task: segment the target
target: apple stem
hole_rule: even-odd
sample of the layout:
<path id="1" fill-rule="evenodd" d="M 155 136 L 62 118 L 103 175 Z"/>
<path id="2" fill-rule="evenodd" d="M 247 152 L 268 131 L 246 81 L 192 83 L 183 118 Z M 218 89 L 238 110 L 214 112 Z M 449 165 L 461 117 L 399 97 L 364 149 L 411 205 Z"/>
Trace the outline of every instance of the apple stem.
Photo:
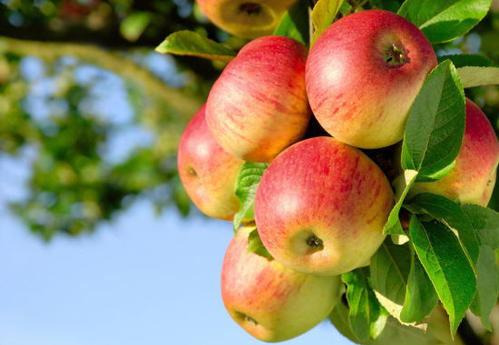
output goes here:
<path id="1" fill-rule="evenodd" d="M 256 15 L 260 14 L 261 10 L 261 6 L 259 5 L 261 4 L 248 2 L 249 3 L 244 3 L 239 6 L 239 11 L 242 12 L 243 12 L 249 15 Z"/>
<path id="2" fill-rule="evenodd" d="M 399 67 L 403 65 L 408 62 L 409 62 L 409 59 L 402 46 L 397 46 L 394 42 L 387 50 L 385 53 L 385 61 L 389 66 L 394 67 Z"/>

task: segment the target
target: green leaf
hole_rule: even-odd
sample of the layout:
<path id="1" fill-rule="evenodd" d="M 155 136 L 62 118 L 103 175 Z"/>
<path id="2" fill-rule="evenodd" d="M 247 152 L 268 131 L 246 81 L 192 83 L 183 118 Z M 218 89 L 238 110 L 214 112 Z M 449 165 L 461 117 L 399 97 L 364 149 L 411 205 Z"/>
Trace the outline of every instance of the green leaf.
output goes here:
<path id="1" fill-rule="evenodd" d="M 405 233 L 400 222 L 399 215 L 400 210 L 405 199 L 411 187 L 415 181 L 418 175 L 418 172 L 414 170 L 405 170 L 403 175 L 397 178 L 394 183 L 396 188 L 397 194 L 396 192 L 397 201 L 395 205 L 392 209 L 390 213 L 387 221 L 384 227 L 383 234 L 400 234 L 405 235 Z"/>
<path id="2" fill-rule="evenodd" d="M 334 20 L 343 3 L 343 0 L 319 0 L 315 5 L 312 12 L 312 22 L 314 30 L 312 41 L 312 46 L 318 38 Z"/>
<path id="3" fill-rule="evenodd" d="M 222 44 L 218 43 L 203 36 L 195 32 L 183 30 L 171 34 L 155 49 L 158 53 L 200 57 L 205 59 L 218 60 L 228 62 L 236 56 L 236 52 Z"/>
<path id="4" fill-rule="evenodd" d="M 413 254 L 411 264 L 405 295 L 405 298 L 400 316 L 401 321 L 406 322 L 419 322 L 433 310 L 438 303 L 438 297 L 432 284 L 419 260 L 416 255 Z"/>
<path id="5" fill-rule="evenodd" d="M 489 245 L 482 245 L 480 248 L 480 253 L 477 264 L 477 292 L 473 301 L 470 307 L 473 313 L 481 318 L 483 326 L 490 331 L 492 331 L 489 319 L 491 313 L 496 304 L 499 291 L 499 271 L 496 264 L 496 259 L 494 251 Z"/>
<path id="6" fill-rule="evenodd" d="M 374 290 L 396 304 L 402 305 L 404 300 L 406 287 L 411 261 L 411 255 L 408 244 L 400 245 L 395 245 L 390 239 L 386 239 L 371 259 L 370 268 L 370 273 L 372 285 Z"/>
<path id="7" fill-rule="evenodd" d="M 268 165 L 267 163 L 257 163 L 245 162 L 243 165 L 238 175 L 236 182 L 235 192 L 241 204 L 241 208 L 239 210 L 234 216 L 233 223 L 235 232 L 239 227 L 244 219 L 254 219 L 253 209 L 254 205 L 254 200 L 257 188 L 262 176 Z"/>
<path id="8" fill-rule="evenodd" d="M 499 213 L 489 208 L 485 208 L 478 205 L 465 204 L 460 207 L 468 217 L 479 237 L 480 243 L 490 246 L 494 249 L 499 249 Z"/>
<path id="9" fill-rule="evenodd" d="M 472 66 L 488 67 L 493 65 L 493 62 L 485 56 L 476 54 L 454 54 L 452 55 L 445 55 L 437 57 L 439 63 L 440 63 L 448 59 L 452 61 L 452 62 L 458 70 L 459 75 L 459 67 Z"/>
<path id="10" fill-rule="evenodd" d="M 465 66 L 457 69 L 461 82 L 464 88 L 468 88 L 473 87 L 487 85 L 499 85 L 499 67 L 487 67 Z"/>
<path id="11" fill-rule="evenodd" d="M 349 306 L 349 320 L 351 329 L 356 337 L 362 341 L 368 341 L 370 338 L 375 339 L 382 331 L 387 318 L 387 314 L 378 301 L 369 283 L 367 269 L 358 269 L 342 275 L 342 280 L 347 286 L 346 296 Z"/>
<path id="12" fill-rule="evenodd" d="M 463 35 L 470 30 L 485 17 L 491 4 L 491 0 L 406 0 L 399 9 L 398 14 L 406 18 L 419 27 L 432 43 L 438 43 L 450 41 Z"/>
<path id="13" fill-rule="evenodd" d="M 309 20 L 308 0 L 299 0 L 285 13 L 274 32 L 274 35 L 285 36 L 294 39 L 308 47 L 310 40 Z"/>
<path id="14" fill-rule="evenodd" d="M 354 335 L 349 323 L 349 309 L 343 302 L 338 302 L 329 317 L 330 320 L 340 333 L 355 343 L 361 343 L 367 345 L 383 345 L 392 344 L 415 345 L 434 345 L 439 343 L 430 331 L 426 333 L 422 330 L 415 327 L 403 325 L 394 318 L 389 316 L 382 333 L 378 337 L 377 339 L 362 342 Z"/>
<path id="15" fill-rule="evenodd" d="M 411 108 L 407 121 L 402 150 L 402 169 L 411 169 L 419 171 L 418 180 L 437 179 L 447 174 L 460 150 L 464 134 L 465 124 L 465 102 L 464 91 L 461 85 L 455 68 L 450 60 L 446 60 L 435 68 L 429 75 L 424 83 Z"/>
<path id="16" fill-rule="evenodd" d="M 259 236 L 257 229 L 255 227 L 255 229 L 251 231 L 248 237 L 247 251 L 252 252 L 256 254 L 271 260 L 273 260 L 272 256 L 267 250 L 264 246 Z"/>
<path id="17" fill-rule="evenodd" d="M 148 12 L 134 12 L 128 16 L 121 22 L 120 27 L 120 31 L 123 37 L 129 41 L 133 42 L 137 40 L 142 34 L 151 21 L 152 19 L 152 14 Z"/>
<path id="18" fill-rule="evenodd" d="M 421 223 L 414 214 L 411 218 L 409 233 L 411 241 L 418 256 L 449 316 L 451 333 L 455 334 L 460 322 L 463 319 L 476 291 L 476 282 L 475 275 L 465 254 L 455 235 L 444 225 L 438 222 Z"/>
<path id="19" fill-rule="evenodd" d="M 462 211 L 461 206 L 451 200 L 439 195 L 428 193 L 425 193 L 414 196 L 411 200 L 411 206 L 415 206 L 436 219 L 447 224 L 451 228 L 456 230 L 459 235 L 459 240 L 469 257 L 470 261 L 474 266 L 478 260 L 480 242 L 477 234 L 468 216 Z"/>
<path id="20" fill-rule="evenodd" d="M 349 314 L 349 310 L 348 306 L 344 304 L 343 300 L 340 300 L 335 306 L 333 310 L 329 316 L 330 321 L 341 334 L 350 340 L 355 343 L 360 343 L 359 339 L 355 336 L 350 326 Z"/>

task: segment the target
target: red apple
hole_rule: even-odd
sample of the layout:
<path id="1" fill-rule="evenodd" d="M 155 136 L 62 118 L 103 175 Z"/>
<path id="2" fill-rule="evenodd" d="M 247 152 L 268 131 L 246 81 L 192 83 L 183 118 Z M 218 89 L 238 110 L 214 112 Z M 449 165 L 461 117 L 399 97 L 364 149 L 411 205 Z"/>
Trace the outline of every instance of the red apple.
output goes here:
<path id="1" fill-rule="evenodd" d="M 456 159 L 456 164 L 449 174 L 437 181 L 433 182 L 419 182 L 414 185 L 411 191 L 412 195 L 424 192 L 429 192 L 442 195 L 450 199 L 459 201 L 462 203 L 471 203 L 486 206 L 490 200 L 496 180 L 496 175 L 499 158 L 499 146 L 495 132 L 486 116 L 476 104 L 467 98 L 466 103 L 466 124 L 462 147 Z"/>
<path id="2" fill-rule="evenodd" d="M 402 139 L 408 112 L 427 75 L 437 64 L 437 59 L 430 43 L 419 29 L 409 21 L 393 13 L 380 10 L 366 10 L 344 17 L 331 25 L 319 38 L 311 50 L 306 64 L 306 87 L 312 111 L 326 131 L 342 142 L 361 148 L 379 148 L 391 145 Z"/>
<path id="3" fill-rule="evenodd" d="M 296 0 L 196 0 L 199 6 L 208 18 L 217 26 L 237 36 L 249 38 L 255 38 L 263 35 L 267 35 L 271 34 L 279 22 L 284 13 Z"/>
<path id="4" fill-rule="evenodd" d="M 201 211 L 210 217 L 227 220 L 231 220 L 240 207 L 238 198 L 235 194 L 235 185 L 238 173 L 244 162 L 227 153 L 216 141 L 209 130 L 205 120 L 205 104 L 191 120 L 182 135 L 178 149 L 178 169 L 180 178 L 190 198 Z"/>
<path id="5" fill-rule="evenodd" d="M 282 341 L 300 335 L 313 327 L 325 318 L 330 313 L 340 296 L 339 289 L 341 284 L 339 277 L 322 277 L 300 273 L 286 268 L 276 261 L 247 251 L 248 237 L 255 227 L 244 227 L 239 230 L 236 237 L 231 241 L 224 258 L 221 280 L 222 297 L 227 310 L 232 318 L 246 331 L 258 339 L 269 342 Z"/>
<path id="6" fill-rule="evenodd" d="M 304 74 L 307 50 L 302 44 L 289 38 L 277 36 L 268 36 L 250 41 L 226 67 L 212 88 L 207 101 L 206 115 L 208 125 L 215 138 L 225 150 L 237 157 L 246 161 L 269 162 L 282 150 L 302 137 L 305 132 L 310 116 L 306 95 Z"/>
<path id="7" fill-rule="evenodd" d="M 301 272 L 328 275 L 338 275 L 364 265 L 376 251 L 385 238 L 382 232 L 393 202 L 392 189 L 386 177 L 378 166 L 359 150 L 342 143 L 331 137 L 317 137 L 299 142 L 285 150 L 273 161 L 265 172 L 258 187 L 254 204 L 255 218 L 262 242 L 273 257 L 287 267 Z"/>

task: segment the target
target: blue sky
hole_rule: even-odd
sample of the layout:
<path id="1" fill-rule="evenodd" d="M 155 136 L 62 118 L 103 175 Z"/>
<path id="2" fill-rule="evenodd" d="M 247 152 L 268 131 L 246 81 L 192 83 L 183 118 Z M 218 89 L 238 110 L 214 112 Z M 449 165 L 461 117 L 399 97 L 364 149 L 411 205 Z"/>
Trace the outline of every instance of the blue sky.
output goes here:
<path id="1" fill-rule="evenodd" d="M 57 238 L 48 245 L 28 233 L 24 227 L 3 208 L 0 214 L 0 345 L 39 345 L 216 344 L 259 344 L 231 320 L 225 310 L 220 296 L 219 279 L 224 252 L 233 235 L 230 224 L 197 216 L 186 220 L 179 217 L 175 211 L 168 211 L 157 218 L 148 202 L 140 201 L 112 224 L 102 226 L 94 235 L 77 239 Z M 285 344 L 351 344 L 329 324 L 324 322 L 308 333 Z"/>

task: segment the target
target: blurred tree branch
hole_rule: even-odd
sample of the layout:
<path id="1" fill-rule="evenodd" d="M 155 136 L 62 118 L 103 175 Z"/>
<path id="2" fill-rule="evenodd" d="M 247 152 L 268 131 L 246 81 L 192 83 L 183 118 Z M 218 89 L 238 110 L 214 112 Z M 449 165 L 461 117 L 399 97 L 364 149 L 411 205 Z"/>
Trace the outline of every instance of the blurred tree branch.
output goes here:
<path id="1" fill-rule="evenodd" d="M 116 54 L 95 46 L 87 44 L 80 44 L 32 41 L 22 40 L 5 37 L 0 37 L 0 51 L 8 52 L 20 55 L 32 55 L 48 61 L 52 61 L 63 56 L 73 56 L 113 72 L 118 75 L 128 80 L 132 80 L 149 95 L 154 98 L 159 99 L 168 104 L 171 108 L 189 118 L 192 117 L 202 104 L 202 100 L 186 94 L 180 90 L 168 86 L 145 69 L 140 67 L 132 61 Z"/>

